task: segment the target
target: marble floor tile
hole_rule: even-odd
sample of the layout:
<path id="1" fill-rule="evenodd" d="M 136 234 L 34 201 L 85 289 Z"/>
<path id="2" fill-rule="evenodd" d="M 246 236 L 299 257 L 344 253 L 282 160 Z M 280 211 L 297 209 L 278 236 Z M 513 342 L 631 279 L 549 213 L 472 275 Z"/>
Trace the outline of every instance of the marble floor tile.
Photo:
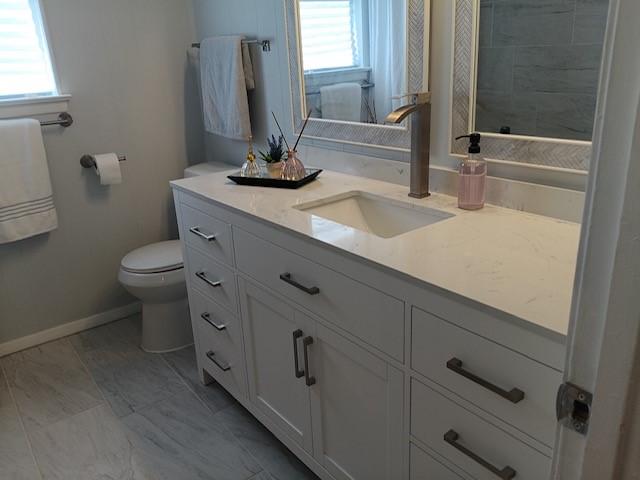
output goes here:
<path id="1" fill-rule="evenodd" d="M 52 424 L 60 420 L 87 410 L 103 403 L 103 397 L 81 362 L 68 339 L 63 339 L 5 357 L 1 360 L 6 376 L 25 426 L 29 433 Z"/>
<path id="2" fill-rule="evenodd" d="M 221 424 L 192 392 L 185 392 L 141 410 L 122 419 L 123 423 L 135 434 L 131 440 L 140 461 L 154 469 L 155 480 L 188 480 L 195 479 L 228 480 L 246 480 L 263 470 L 256 460 L 241 447 L 236 440 Z"/>
<path id="3" fill-rule="evenodd" d="M 216 414 L 214 418 L 219 418 L 222 422 L 238 440 L 242 446 L 256 458 L 265 471 L 269 473 L 274 480 L 319 480 L 316 476 L 301 462 L 271 433 L 263 426 L 247 411 L 241 405 L 236 404 Z"/>
<path id="4" fill-rule="evenodd" d="M 20 420 L 19 415 L 8 388 L 2 371 L 0 368 L 0 478 L 15 480 L 37 480 L 41 478 Z"/>
<path id="5" fill-rule="evenodd" d="M 45 480 L 156 480 L 154 474 L 146 468 L 144 462 L 140 462 L 135 449 L 129 438 L 127 429 L 123 427 L 118 419 L 111 411 L 108 406 L 102 405 L 56 423 L 31 435 L 33 449 Z"/>
<path id="6" fill-rule="evenodd" d="M 250 479 L 251 480 L 273 480 L 273 478 L 270 474 L 265 471 L 262 471 Z"/>
<path id="7" fill-rule="evenodd" d="M 143 352 L 136 344 L 124 342 L 113 342 L 113 343 L 79 353 L 96 382 L 117 416 L 123 417 L 141 408 L 170 397 L 178 392 L 188 390 L 176 373 L 170 368 L 160 355 Z"/>
<path id="8" fill-rule="evenodd" d="M 168 364 L 174 369 L 187 384 L 190 389 L 206 404 L 213 413 L 217 412 L 235 403 L 235 401 L 229 393 L 216 382 L 214 382 L 206 386 L 201 383 L 198 373 L 198 368 L 196 362 L 196 357 L 195 348 L 192 346 L 181 350 L 162 355 Z"/>
<path id="9" fill-rule="evenodd" d="M 141 314 L 137 314 L 130 317 L 97 327 L 80 333 L 70 337 L 71 342 L 78 352 L 84 352 L 100 348 L 106 348 L 119 343 L 125 343 L 133 345 L 139 345 L 141 338 Z"/>

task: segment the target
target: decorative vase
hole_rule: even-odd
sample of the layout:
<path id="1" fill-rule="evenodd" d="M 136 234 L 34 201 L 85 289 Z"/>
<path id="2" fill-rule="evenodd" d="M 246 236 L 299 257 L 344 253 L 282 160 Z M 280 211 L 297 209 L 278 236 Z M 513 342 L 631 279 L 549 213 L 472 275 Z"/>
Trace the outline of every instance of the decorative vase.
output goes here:
<path id="1" fill-rule="evenodd" d="M 284 163 L 281 174 L 280 178 L 284 180 L 288 180 L 295 181 L 302 179 L 306 176 L 306 170 L 304 166 L 298 157 L 297 151 L 293 150 L 289 150 L 287 159 Z"/>
<path id="2" fill-rule="evenodd" d="M 246 161 L 243 165 L 241 171 L 241 176 L 245 177 L 249 177 L 260 178 L 264 176 L 262 166 L 258 163 L 255 155 L 253 150 L 252 139 L 250 136 L 249 141 L 249 147 L 246 159 Z"/>

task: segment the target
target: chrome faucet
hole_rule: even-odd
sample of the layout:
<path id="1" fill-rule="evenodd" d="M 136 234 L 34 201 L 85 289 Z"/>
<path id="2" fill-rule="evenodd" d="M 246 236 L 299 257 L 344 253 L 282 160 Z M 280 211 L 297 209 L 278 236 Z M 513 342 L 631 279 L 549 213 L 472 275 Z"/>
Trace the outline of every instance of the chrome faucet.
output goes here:
<path id="1" fill-rule="evenodd" d="M 413 99 L 413 103 L 404 106 L 399 108 L 387 116 L 386 123 L 400 124 L 409 115 L 413 114 L 411 128 L 411 150 L 410 173 L 410 191 L 409 196 L 415 198 L 424 198 L 430 195 L 429 190 L 430 137 L 431 129 L 431 92 L 412 94 Z"/>

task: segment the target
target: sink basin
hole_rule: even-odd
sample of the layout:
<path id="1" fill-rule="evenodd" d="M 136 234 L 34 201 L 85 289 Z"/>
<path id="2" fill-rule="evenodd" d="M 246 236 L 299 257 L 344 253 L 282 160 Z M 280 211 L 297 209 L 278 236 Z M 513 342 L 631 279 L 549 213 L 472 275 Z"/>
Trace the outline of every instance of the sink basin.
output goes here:
<path id="1" fill-rule="evenodd" d="M 392 200 L 379 196 L 363 192 L 354 191 L 299 205 L 294 208 L 325 219 L 385 238 L 392 238 L 411 231 L 445 220 L 454 216 L 453 214 L 429 208 Z"/>

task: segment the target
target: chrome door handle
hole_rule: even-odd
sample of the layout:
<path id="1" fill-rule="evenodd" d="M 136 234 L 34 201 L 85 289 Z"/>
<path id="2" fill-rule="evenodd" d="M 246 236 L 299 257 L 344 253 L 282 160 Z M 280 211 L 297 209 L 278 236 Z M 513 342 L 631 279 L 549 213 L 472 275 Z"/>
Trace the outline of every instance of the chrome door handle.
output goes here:
<path id="1" fill-rule="evenodd" d="M 189 229 L 190 232 L 199 237 L 209 242 L 216 240 L 216 235 L 211 235 L 203 233 L 200 229 L 201 228 L 200 226 L 196 226 Z"/>
<path id="2" fill-rule="evenodd" d="M 506 399 L 515 404 L 517 404 L 525 398 L 525 394 L 521 389 L 514 388 L 509 391 L 503 389 L 490 382 L 479 377 L 470 372 L 466 371 L 463 367 L 463 362 L 456 358 L 452 358 L 447 363 L 447 368 L 492 392 Z"/>
<path id="3" fill-rule="evenodd" d="M 202 314 L 201 313 L 201 318 L 219 331 L 223 331 L 228 327 L 224 324 L 218 324 L 213 321 L 211 317 L 211 313 L 206 312 Z"/>
<path id="4" fill-rule="evenodd" d="M 232 368 L 231 367 L 228 363 L 223 363 L 216 359 L 215 352 L 211 351 L 210 351 L 206 353 L 206 355 L 214 364 L 224 372 L 228 371 Z"/>
<path id="5" fill-rule="evenodd" d="M 295 378 L 302 378 L 305 374 L 305 372 L 299 368 L 299 359 L 298 344 L 298 340 L 304 336 L 304 334 L 302 330 L 299 329 L 293 332 L 293 346 L 294 358 Z"/>
<path id="6" fill-rule="evenodd" d="M 214 288 L 220 287 L 223 283 L 220 281 L 213 281 L 207 278 L 206 274 L 204 271 L 200 271 L 195 274 L 197 277 L 210 286 Z"/>
<path id="7" fill-rule="evenodd" d="M 444 436 L 444 441 L 495 475 L 502 480 L 511 480 L 516 477 L 517 472 L 512 467 L 507 466 L 502 469 L 499 469 L 481 457 L 465 447 L 458 443 L 459 438 L 459 434 L 453 430 L 449 430 Z"/>
<path id="8" fill-rule="evenodd" d="M 316 383 L 316 378 L 309 375 L 309 364 L 308 347 L 314 343 L 313 338 L 309 336 L 303 339 L 304 355 L 304 373 L 307 387 L 310 387 Z"/>
<path id="9" fill-rule="evenodd" d="M 290 273 L 285 273 L 280 275 L 281 280 L 310 295 L 316 295 L 320 293 L 320 289 L 317 287 L 307 287 L 295 281 Z"/>

